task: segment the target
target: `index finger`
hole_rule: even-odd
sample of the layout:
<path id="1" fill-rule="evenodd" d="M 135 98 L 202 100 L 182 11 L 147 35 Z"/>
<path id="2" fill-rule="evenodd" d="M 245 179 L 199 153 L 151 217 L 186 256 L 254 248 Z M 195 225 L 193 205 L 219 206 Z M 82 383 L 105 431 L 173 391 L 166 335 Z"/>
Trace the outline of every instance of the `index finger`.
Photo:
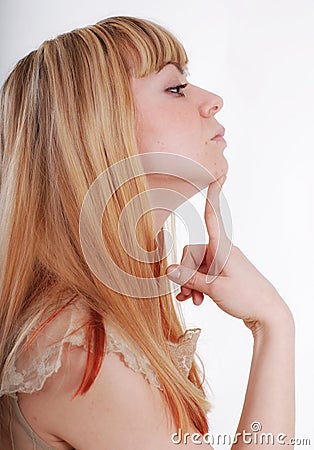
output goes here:
<path id="1" fill-rule="evenodd" d="M 207 192 L 206 202 L 205 207 L 205 221 L 208 233 L 211 240 L 219 240 L 220 236 L 223 231 L 225 235 L 225 232 L 221 215 L 219 197 L 221 190 L 222 186 L 226 179 L 225 175 L 215 181 L 209 184 Z"/>
<path id="2" fill-rule="evenodd" d="M 208 275 L 214 276 L 220 274 L 226 263 L 231 250 L 232 244 L 226 233 L 221 213 L 219 196 L 223 185 L 226 179 L 226 175 L 224 175 L 209 185 L 207 195 L 205 209 L 205 222 L 209 237 L 208 252 L 208 256 L 212 260 L 208 262 Z"/>

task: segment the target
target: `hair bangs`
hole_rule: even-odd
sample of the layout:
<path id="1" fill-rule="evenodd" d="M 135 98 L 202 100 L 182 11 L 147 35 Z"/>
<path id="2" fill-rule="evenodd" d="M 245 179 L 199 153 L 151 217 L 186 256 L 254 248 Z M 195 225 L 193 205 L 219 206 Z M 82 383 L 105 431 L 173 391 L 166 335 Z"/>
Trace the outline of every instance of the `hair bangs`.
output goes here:
<path id="1" fill-rule="evenodd" d="M 125 17 L 119 17 L 112 21 L 109 19 L 99 22 L 98 24 L 110 31 L 126 67 L 129 73 L 136 78 L 144 77 L 152 73 L 160 70 L 169 63 L 173 63 L 184 72 L 188 63 L 187 55 L 183 46 L 174 35 L 162 27 L 147 20 L 139 20 L 135 18 Z"/>

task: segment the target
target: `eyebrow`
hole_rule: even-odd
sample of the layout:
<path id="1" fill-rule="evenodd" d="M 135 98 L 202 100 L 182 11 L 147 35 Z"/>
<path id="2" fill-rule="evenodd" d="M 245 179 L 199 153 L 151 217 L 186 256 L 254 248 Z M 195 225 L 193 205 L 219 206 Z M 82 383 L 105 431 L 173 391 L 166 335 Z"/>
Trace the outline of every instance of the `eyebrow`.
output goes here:
<path id="1" fill-rule="evenodd" d="M 156 72 L 158 73 L 164 68 L 168 65 L 170 65 L 170 64 L 175 66 L 180 73 L 180 74 L 184 75 L 186 74 L 186 70 L 178 63 L 173 61 L 170 61 L 166 63 Z"/>

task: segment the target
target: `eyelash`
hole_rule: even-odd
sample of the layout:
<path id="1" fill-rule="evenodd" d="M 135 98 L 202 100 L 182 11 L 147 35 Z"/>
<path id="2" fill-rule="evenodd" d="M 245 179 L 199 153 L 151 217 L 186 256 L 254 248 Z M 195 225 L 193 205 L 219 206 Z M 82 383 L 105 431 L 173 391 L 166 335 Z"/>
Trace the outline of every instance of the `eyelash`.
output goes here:
<path id="1" fill-rule="evenodd" d="M 185 84 L 181 84 L 173 87 L 168 88 L 167 91 L 168 92 L 176 94 L 183 97 L 185 96 L 183 92 L 179 92 L 182 90 L 186 88 L 188 84 L 186 82 Z M 174 91 L 176 92 L 173 92 Z"/>

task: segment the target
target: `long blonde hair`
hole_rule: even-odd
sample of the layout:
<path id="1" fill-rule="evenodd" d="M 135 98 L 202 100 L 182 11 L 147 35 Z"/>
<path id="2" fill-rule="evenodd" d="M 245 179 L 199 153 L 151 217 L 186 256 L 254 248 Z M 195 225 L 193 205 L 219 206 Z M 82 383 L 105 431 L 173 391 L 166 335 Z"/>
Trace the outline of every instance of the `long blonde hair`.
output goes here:
<path id="1" fill-rule="evenodd" d="M 89 310 L 88 333 L 89 350 L 84 377 L 77 393 L 84 394 L 92 384 L 101 366 L 105 341 L 105 332 L 102 317 L 112 321 L 132 339 L 148 357 L 163 387 L 164 397 L 176 426 L 188 431 L 191 425 L 203 433 L 207 431 L 206 412 L 208 408 L 197 366 L 194 362 L 188 379 L 182 377 L 172 362 L 166 340 L 175 342 L 184 330 L 169 294 L 156 295 L 153 299 L 135 298 L 111 290 L 94 275 L 86 262 L 80 245 L 79 224 L 80 212 L 85 195 L 98 175 L 118 161 L 137 154 L 135 112 L 131 89 L 131 76 L 142 77 L 162 68 L 166 63 L 175 62 L 184 67 L 188 62 L 182 45 L 168 32 L 161 27 L 148 21 L 127 17 L 115 17 L 100 22 L 95 25 L 73 31 L 46 42 L 19 62 L 4 84 L 1 96 L 1 119 L 0 268 L 0 382 L 9 363 L 36 325 L 32 338 L 68 304 L 79 298 Z M 155 278 L 165 273 L 166 259 L 147 264 L 126 256 L 121 245 L 117 231 L 117 223 L 124 207 L 133 197 L 144 193 L 147 188 L 145 179 L 137 176 L 132 164 L 126 169 L 135 173 L 129 182 L 115 190 L 104 215 L 103 226 L 103 240 L 111 255 L 124 271 L 140 278 Z M 146 213 L 139 225 L 139 234 L 147 250 L 153 250 L 156 244 L 150 215 Z M 107 190 L 118 181 L 109 179 L 101 189 Z M 89 218 L 91 229 L 95 220 L 91 211 Z M 135 214 L 129 207 L 128 214 Z"/>

